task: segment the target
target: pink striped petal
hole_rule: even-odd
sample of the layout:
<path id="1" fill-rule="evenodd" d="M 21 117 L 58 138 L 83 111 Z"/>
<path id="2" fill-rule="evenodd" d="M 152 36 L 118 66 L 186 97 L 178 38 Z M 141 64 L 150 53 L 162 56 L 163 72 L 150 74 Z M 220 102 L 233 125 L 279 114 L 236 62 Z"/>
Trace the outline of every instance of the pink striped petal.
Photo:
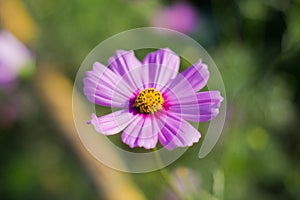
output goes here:
<path id="1" fill-rule="evenodd" d="M 107 135 L 112 135 L 118 133 L 128 126 L 131 122 L 137 118 L 137 115 L 135 115 L 130 112 L 126 109 L 124 109 L 99 117 L 97 117 L 93 112 L 92 117 L 92 118 L 90 122 L 95 127 L 96 131 L 102 134 Z"/>
<path id="2" fill-rule="evenodd" d="M 206 64 L 203 64 L 201 60 L 198 61 L 198 62 L 191 66 L 187 69 L 182 72 L 181 75 L 185 77 L 193 88 L 195 92 L 199 91 L 201 89 L 206 85 L 209 78 L 209 73 L 208 68 Z"/>
<path id="3" fill-rule="evenodd" d="M 96 104 L 104 106 L 108 106 L 122 108 L 128 105 L 128 102 L 134 91 L 134 88 L 132 88 L 118 75 L 111 71 L 111 70 L 100 63 L 96 62 L 93 66 L 92 70 L 87 72 L 85 77 L 83 81 L 84 83 L 84 93 L 87 98 L 92 102 Z"/>
<path id="4" fill-rule="evenodd" d="M 131 87 L 137 88 L 141 85 L 140 83 L 141 77 L 134 76 L 136 74 L 136 70 L 134 69 L 141 68 L 142 64 L 135 56 L 134 51 L 130 50 L 132 51 L 117 50 L 115 55 L 109 59 L 109 68 L 114 72 L 122 77 L 124 81 L 128 83 Z M 139 76 L 142 76 L 142 74 L 139 74 Z"/>
<path id="5" fill-rule="evenodd" d="M 177 147 L 183 147 L 192 146 L 194 142 L 195 143 L 198 142 L 201 136 L 198 130 L 197 130 L 190 124 L 181 118 L 169 112 L 167 113 L 161 117 L 157 118 L 157 122 L 161 130 L 158 137 L 160 142 L 166 149 L 171 150 L 172 150 Z"/>
<path id="6" fill-rule="evenodd" d="M 122 136 L 122 141 L 126 144 L 130 146 L 131 148 L 138 147 L 143 147 L 147 149 L 150 149 L 155 147 L 157 143 L 158 139 L 158 136 L 159 128 L 156 123 L 153 115 L 139 115 L 139 117 L 135 118 L 135 120 L 123 131 Z"/>
<path id="7" fill-rule="evenodd" d="M 122 76 L 137 67 L 141 67 L 142 65 L 142 63 L 135 57 L 134 53 L 135 52 L 131 50 L 129 51 L 121 50 L 117 50 L 115 55 L 113 57 L 109 58 L 109 68 L 114 72 Z"/>
<path id="8" fill-rule="evenodd" d="M 150 53 L 144 58 L 143 63 L 146 67 L 144 70 L 143 75 L 144 75 L 143 79 L 144 83 L 150 83 L 146 86 L 149 87 L 154 87 L 158 89 L 162 88 L 169 80 L 175 78 L 178 73 L 180 62 L 179 56 L 177 55 L 169 49 L 165 48 L 166 49 L 161 49 L 157 51 Z"/>
<path id="9" fill-rule="evenodd" d="M 216 117 L 217 116 L 219 112 L 220 104 L 223 100 L 223 97 L 221 96 L 219 91 L 204 91 L 206 92 L 202 92 L 196 93 L 196 99 L 194 95 L 193 96 L 189 96 L 183 97 L 178 100 L 173 101 L 169 103 L 169 111 L 176 114 L 179 117 L 181 117 L 187 120 L 195 122 L 204 122 L 209 121 Z"/>

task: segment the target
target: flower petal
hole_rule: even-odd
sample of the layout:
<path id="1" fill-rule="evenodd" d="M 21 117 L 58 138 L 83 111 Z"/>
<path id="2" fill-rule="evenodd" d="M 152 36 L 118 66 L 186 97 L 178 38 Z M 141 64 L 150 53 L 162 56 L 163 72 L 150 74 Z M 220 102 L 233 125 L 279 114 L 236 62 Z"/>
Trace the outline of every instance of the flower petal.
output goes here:
<path id="1" fill-rule="evenodd" d="M 141 67 L 142 65 L 142 64 L 135 56 L 133 51 L 132 50 L 128 51 L 122 50 L 117 50 L 115 55 L 113 57 L 109 58 L 109 68 L 114 72 L 122 76 L 137 67 Z"/>
<path id="2" fill-rule="evenodd" d="M 17 79 L 19 72 L 23 69 L 27 68 L 31 65 L 33 65 L 33 56 L 29 50 L 27 49 L 25 45 L 21 43 L 18 39 L 8 32 L 3 30 L 0 30 L 0 86 L 8 86 Z"/>
<path id="3" fill-rule="evenodd" d="M 144 67 L 148 65 L 147 71 L 146 69 L 144 73 L 145 79 L 144 77 L 144 82 L 149 83 L 148 87 L 154 87 L 158 89 L 159 89 L 163 86 L 171 79 L 175 78 L 178 73 L 180 62 L 179 56 L 177 55 L 169 49 L 165 48 L 166 49 L 161 49 L 157 51 L 150 53 L 145 57 L 143 61 Z"/>
<path id="4" fill-rule="evenodd" d="M 137 118 L 137 115 L 130 113 L 127 109 L 123 109 L 100 117 L 97 117 L 93 112 L 91 122 L 89 123 L 93 124 L 97 132 L 98 132 L 105 135 L 112 135 L 118 133 L 128 126 L 133 120 Z"/>
<path id="5" fill-rule="evenodd" d="M 158 137 L 160 142 L 166 149 L 171 150 L 177 147 L 183 147 L 192 146 L 194 142 L 198 142 L 201 136 L 198 130 L 197 130 L 190 124 L 183 119 L 169 112 L 157 119 L 157 122 L 161 128 L 161 132 L 160 132 Z"/>
<path id="6" fill-rule="evenodd" d="M 191 66 L 187 69 L 182 72 L 181 75 L 182 75 L 188 80 L 192 87 L 193 87 L 194 91 L 198 91 L 204 87 L 207 83 L 209 77 L 209 73 L 208 68 L 206 64 L 203 64 L 201 60 L 198 61 L 198 62 Z"/>
<path id="7" fill-rule="evenodd" d="M 134 90 L 129 86 L 127 82 L 123 80 L 120 76 L 111 71 L 111 70 L 100 63 L 96 62 L 93 66 L 92 70 L 87 72 L 85 77 L 83 81 L 84 83 L 84 93 L 87 98 L 92 102 L 104 106 L 108 106 L 122 108 L 126 106 Z"/>
<path id="8" fill-rule="evenodd" d="M 138 147 L 143 147 L 147 149 L 150 149 L 155 147 L 157 143 L 158 139 L 158 135 L 159 129 L 155 121 L 155 119 L 153 115 L 139 115 L 139 117 L 135 118 L 135 120 L 123 131 L 122 136 L 122 141 L 126 144 L 130 146 L 131 148 Z"/>
<path id="9" fill-rule="evenodd" d="M 142 64 L 135 56 L 134 51 L 130 50 L 132 51 L 117 50 L 115 55 L 109 59 L 109 68 L 114 72 L 119 75 L 133 88 L 138 88 L 141 84 L 142 86 L 141 79 L 142 74 L 138 74 L 138 76 L 133 76 L 136 74 L 137 68 L 141 68 Z"/>
<path id="10" fill-rule="evenodd" d="M 196 93 L 196 98 L 193 97 L 195 96 L 188 96 L 180 98 L 178 101 L 173 101 L 169 102 L 169 111 L 176 114 L 179 117 L 181 117 L 187 120 L 195 122 L 204 122 L 209 121 L 216 117 L 217 116 L 219 112 L 220 104 L 223 100 L 223 97 L 221 96 L 219 91 L 206 91 L 204 92 L 200 92 Z"/>

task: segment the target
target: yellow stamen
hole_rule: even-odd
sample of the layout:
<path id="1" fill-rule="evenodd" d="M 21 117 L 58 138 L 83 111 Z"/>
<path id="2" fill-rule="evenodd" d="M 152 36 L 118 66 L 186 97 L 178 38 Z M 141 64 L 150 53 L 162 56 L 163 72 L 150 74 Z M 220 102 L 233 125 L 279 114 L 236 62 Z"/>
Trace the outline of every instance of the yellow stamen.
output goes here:
<path id="1" fill-rule="evenodd" d="M 162 96 L 160 92 L 153 88 L 147 88 L 149 89 L 145 89 L 139 92 L 138 97 L 137 97 L 133 106 L 139 109 L 140 113 L 148 114 L 148 113 L 152 114 L 162 109 L 162 106 L 164 102 L 164 98 Z"/>

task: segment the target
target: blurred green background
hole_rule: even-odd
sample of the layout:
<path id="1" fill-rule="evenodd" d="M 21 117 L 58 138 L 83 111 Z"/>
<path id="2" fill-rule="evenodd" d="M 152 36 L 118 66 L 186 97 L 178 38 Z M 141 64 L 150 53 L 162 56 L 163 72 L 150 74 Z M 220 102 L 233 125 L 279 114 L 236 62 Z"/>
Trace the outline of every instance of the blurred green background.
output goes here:
<path id="1" fill-rule="evenodd" d="M 294 0 L 210 0 L 201 1 L 117 0 L 23 0 L 0 0 L 0 27 L 9 31 L 30 48 L 35 55 L 37 68 L 29 76 L 21 77 L 15 89 L 0 90 L 0 199 L 108 199 L 106 193 L 107 187 L 101 187 L 95 180 L 95 173 L 88 170 L 87 163 L 79 157 L 71 140 L 64 136 L 64 129 L 49 112 L 49 102 L 45 101 L 36 86 L 40 70 L 45 66 L 56 69 L 73 82 L 81 62 L 96 45 L 110 36 L 129 29 L 147 26 L 162 26 L 184 32 L 196 40 L 205 48 L 215 61 L 223 77 L 227 94 L 227 120 L 222 136 L 214 150 L 204 159 L 198 159 L 199 144 L 194 145 L 177 161 L 166 168 L 183 183 L 188 182 L 187 187 L 178 186 L 187 200 L 190 193 L 193 199 L 256 200 L 300 200 L 300 130 L 300 0 Z M 145 174 L 126 175 L 136 190 L 146 199 L 178 199 L 171 190 L 159 171 Z M 183 11 L 173 6 L 188 5 L 188 10 Z M 130 192 L 119 195 L 125 199 Z M 171 19 L 163 19 L 168 17 L 168 12 L 172 12 Z"/>

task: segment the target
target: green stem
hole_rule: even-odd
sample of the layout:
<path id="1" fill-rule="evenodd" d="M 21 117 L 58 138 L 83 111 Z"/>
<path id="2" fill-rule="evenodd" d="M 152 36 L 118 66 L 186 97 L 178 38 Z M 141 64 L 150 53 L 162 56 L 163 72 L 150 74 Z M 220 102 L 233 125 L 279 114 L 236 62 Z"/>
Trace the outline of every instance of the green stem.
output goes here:
<path id="1" fill-rule="evenodd" d="M 171 178 L 171 174 L 169 170 L 165 167 L 166 168 L 162 168 L 159 170 L 163 178 L 166 182 L 170 188 L 176 195 L 179 199 L 184 200 L 190 199 L 188 197 L 184 197 L 183 195 L 178 189 L 172 182 Z M 155 158 L 157 163 L 159 167 L 163 166 L 163 163 L 159 154 L 157 148 L 154 148 Z"/>

